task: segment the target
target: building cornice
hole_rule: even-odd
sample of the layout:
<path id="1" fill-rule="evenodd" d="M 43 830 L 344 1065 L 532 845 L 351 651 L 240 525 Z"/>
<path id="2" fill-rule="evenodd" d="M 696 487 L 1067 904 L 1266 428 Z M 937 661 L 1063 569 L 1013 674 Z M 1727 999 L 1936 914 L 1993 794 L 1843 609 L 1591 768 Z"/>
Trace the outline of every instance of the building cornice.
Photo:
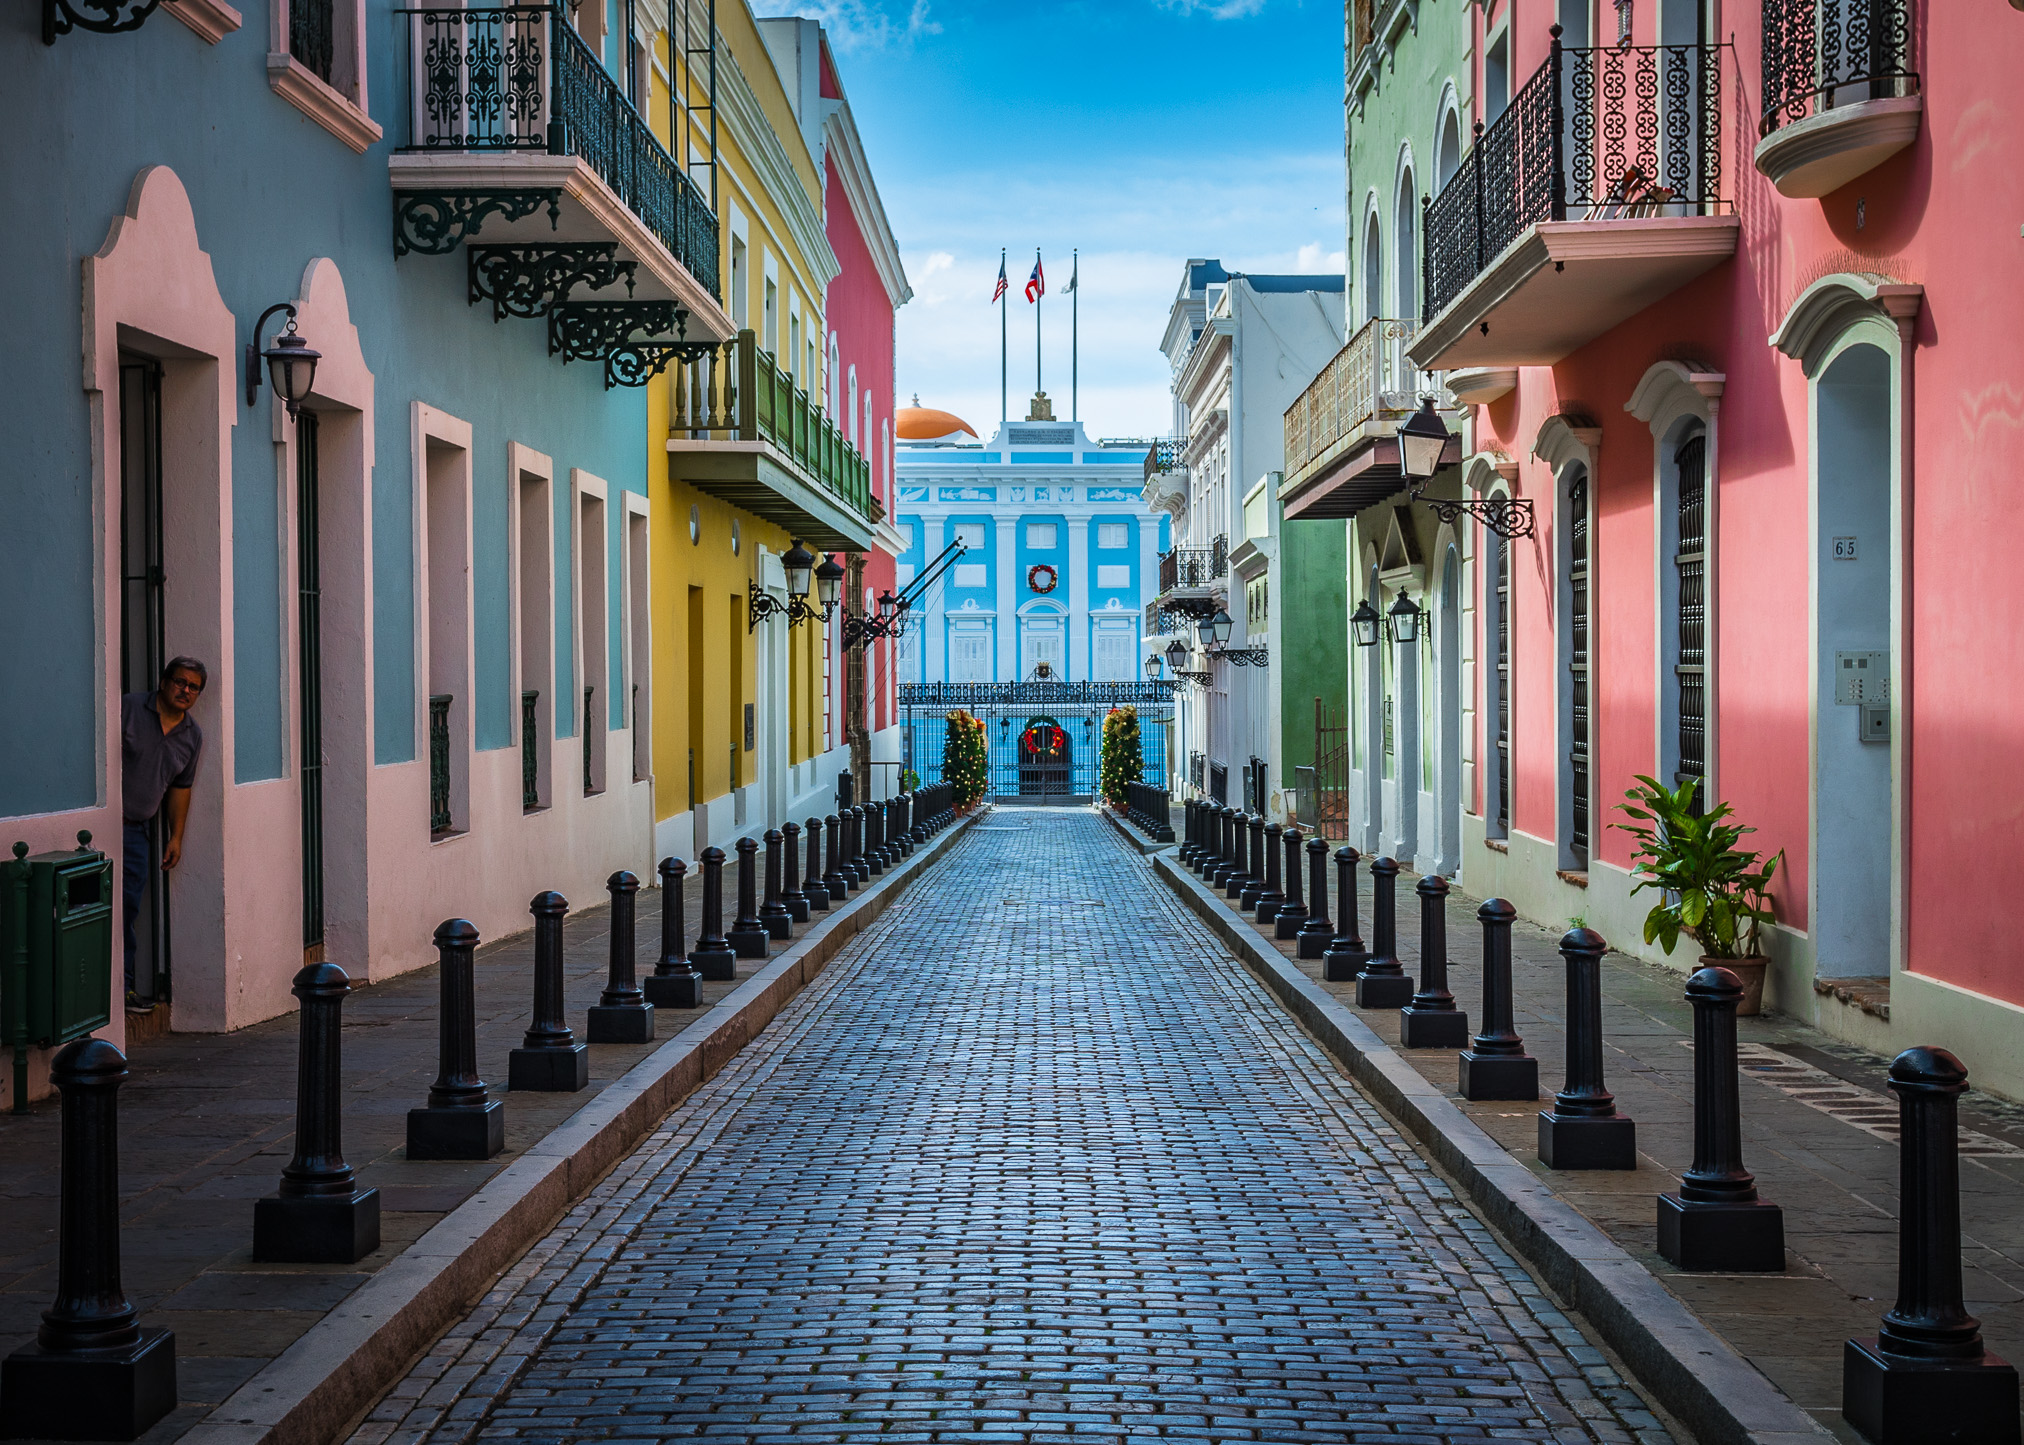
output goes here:
<path id="1" fill-rule="evenodd" d="M 801 254 L 818 300 L 842 269 L 823 229 L 820 196 L 811 197 L 779 135 L 775 130 L 720 30 L 719 35 L 719 100 L 731 138 L 751 168 L 754 183 L 776 206 L 792 241 Z"/>
<path id="2" fill-rule="evenodd" d="M 913 297 L 900 253 L 881 200 L 847 99 L 830 111 L 822 123 L 826 157 L 833 162 L 842 190 L 892 305 L 896 310 Z"/>

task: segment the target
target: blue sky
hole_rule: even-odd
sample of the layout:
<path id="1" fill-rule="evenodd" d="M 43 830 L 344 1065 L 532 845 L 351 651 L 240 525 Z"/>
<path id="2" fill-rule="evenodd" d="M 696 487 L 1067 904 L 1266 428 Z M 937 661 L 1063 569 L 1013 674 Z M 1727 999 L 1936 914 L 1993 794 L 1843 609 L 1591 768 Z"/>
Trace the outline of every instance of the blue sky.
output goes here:
<path id="1" fill-rule="evenodd" d="M 758 9 L 823 19 L 916 296 L 899 314 L 899 397 L 956 410 L 987 436 L 999 411 L 999 319 L 988 302 L 1002 245 L 1009 249 L 1011 407 L 1021 417 L 1033 384 L 1033 309 L 1022 298 L 1035 247 L 1042 247 L 1050 293 L 1044 307 L 1045 381 L 1059 416 L 1067 416 L 1070 386 L 1068 281 L 1071 248 L 1081 248 L 1081 414 L 1093 435 L 1159 435 L 1168 431 L 1167 364 L 1156 348 L 1187 256 L 1219 257 L 1235 270 L 1342 270 L 1342 7 L 1339 0 L 1106 0 L 1044 0 L 1019 6 L 951 0 L 772 0 Z"/>

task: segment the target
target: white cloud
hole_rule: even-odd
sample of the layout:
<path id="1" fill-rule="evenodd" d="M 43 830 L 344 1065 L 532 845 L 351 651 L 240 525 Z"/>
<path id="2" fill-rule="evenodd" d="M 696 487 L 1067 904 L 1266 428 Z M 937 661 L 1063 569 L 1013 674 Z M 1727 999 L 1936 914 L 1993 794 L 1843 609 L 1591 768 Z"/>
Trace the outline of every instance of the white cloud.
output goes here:
<path id="1" fill-rule="evenodd" d="M 1267 0 L 1159 0 L 1161 7 L 1185 15 L 1201 13 L 1218 20 L 1247 18 L 1263 11 Z"/>
<path id="2" fill-rule="evenodd" d="M 899 19 L 877 0 L 799 0 L 786 9 L 779 4 L 758 6 L 759 12 L 768 15 L 792 15 L 821 21 L 835 49 L 841 53 L 887 50 L 908 44 L 921 36 L 941 34 L 943 26 L 932 18 L 929 0 L 914 0 L 904 20 Z"/>

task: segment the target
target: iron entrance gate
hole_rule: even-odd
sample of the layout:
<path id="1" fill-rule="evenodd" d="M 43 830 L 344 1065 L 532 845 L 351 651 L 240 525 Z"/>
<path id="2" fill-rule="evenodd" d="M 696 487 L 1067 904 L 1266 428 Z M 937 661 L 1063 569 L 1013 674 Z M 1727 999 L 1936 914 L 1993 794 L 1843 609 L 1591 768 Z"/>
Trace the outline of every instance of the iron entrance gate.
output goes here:
<path id="1" fill-rule="evenodd" d="M 1091 800 L 1097 788 L 1099 750 L 1104 718 L 1112 708 L 1129 704 L 1138 710 L 1143 779 L 1157 787 L 1167 778 L 1165 746 L 1173 713 L 1174 682 L 1026 682 L 991 684 L 903 684 L 898 688 L 905 729 L 905 764 L 925 782 L 941 780 L 947 712 L 961 708 L 984 722 L 987 745 L 987 796 L 1009 800 L 1074 802 Z"/>

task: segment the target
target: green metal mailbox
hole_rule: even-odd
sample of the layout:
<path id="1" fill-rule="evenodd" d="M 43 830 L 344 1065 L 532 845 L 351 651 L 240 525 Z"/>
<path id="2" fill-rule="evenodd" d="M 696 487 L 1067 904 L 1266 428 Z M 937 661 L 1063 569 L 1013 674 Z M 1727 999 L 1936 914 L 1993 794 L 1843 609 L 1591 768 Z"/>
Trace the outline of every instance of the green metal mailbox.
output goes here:
<path id="1" fill-rule="evenodd" d="M 27 1112 L 27 1048 L 52 1046 L 90 1035 L 111 1020 L 115 888 L 111 858 L 90 846 L 90 833 L 80 832 L 77 850 L 29 855 L 26 843 L 15 843 L 12 859 L 0 864 L 0 1039 L 14 1050 L 14 1112 Z"/>

